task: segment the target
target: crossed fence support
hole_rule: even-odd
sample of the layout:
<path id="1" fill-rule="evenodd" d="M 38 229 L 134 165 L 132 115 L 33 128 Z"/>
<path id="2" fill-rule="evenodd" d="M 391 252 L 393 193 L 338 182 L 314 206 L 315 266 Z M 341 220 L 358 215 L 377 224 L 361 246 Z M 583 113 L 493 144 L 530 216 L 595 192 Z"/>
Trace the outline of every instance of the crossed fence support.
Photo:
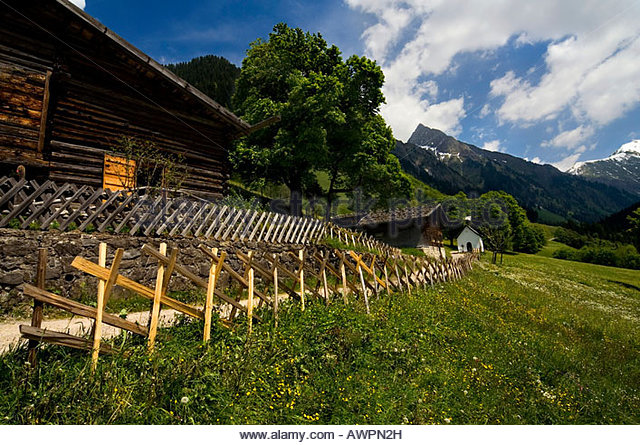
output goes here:
<path id="1" fill-rule="evenodd" d="M 40 249 L 37 271 L 36 285 L 23 284 L 23 294 L 35 300 L 31 326 L 20 326 L 20 333 L 29 340 L 29 361 L 35 367 L 37 360 L 37 344 L 41 341 L 91 351 L 91 369 L 96 370 L 99 355 L 117 352 L 114 347 L 102 341 L 102 326 L 106 324 L 147 338 L 148 353 L 154 352 L 162 307 L 171 308 L 189 317 L 204 321 L 203 341 L 210 341 L 214 312 L 216 304 L 230 308 L 228 318 L 219 320 L 224 326 L 232 328 L 239 313 L 247 317 L 248 331 L 251 336 L 254 323 L 263 320 L 255 313 L 258 306 L 272 309 L 277 327 L 280 302 L 284 297 L 298 300 L 303 310 L 309 297 L 330 304 L 337 299 L 349 304 L 354 299 L 362 302 L 368 314 L 372 298 L 380 298 L 381 293 L 392 294 L 412 293 L 419 288 L 432 286 L 436 283 L 459 279 L 472 267 L 476 254 L 459 255 L 455 258 L 437 262 L 424 258 L 408 256 L 394 252 L 375 254 L 320 247 L 276 254 L 267 252 L 247 252 L 237 249 L 225 251 L 202 244 L 197 247 L 201 260 L 207 263 L 208 275 L 203 278 L 180 262 L 180 249 L 174 246 L 169 250 L 167 244 L 161 243 L 157 249 L 147 244 L 141 248 L 141 252 L 156 262 L 156 278 L 153 288 L 121 275 L 120 267 L 124 253 L 123 249 L 116 249 L 107 268 L 107 244 L 100 243 L 97 264 L 78 256 L 73 261 L 71 266 L 98 279 L 95 308 L 45 290 L 46 262 L 46 249 Z M 152 301 L 148 326 L 143 326 L 106 312 L 114 287 L 121 287 Z M 45 303 L 76 315 L 93 319 L 93 326 L 90 339 L 41 328 L 43 310 Z M 194 304 L 183 302 L 170 296 L 171 280 L 178 274 L 205 291 L 204 301 Z M 226 293 L 219 287 L 223 277 L 238 286 L 239 291 L 235 297 Z M 232 256 L 237 259 L 235 269 L 229 260 Z"/>

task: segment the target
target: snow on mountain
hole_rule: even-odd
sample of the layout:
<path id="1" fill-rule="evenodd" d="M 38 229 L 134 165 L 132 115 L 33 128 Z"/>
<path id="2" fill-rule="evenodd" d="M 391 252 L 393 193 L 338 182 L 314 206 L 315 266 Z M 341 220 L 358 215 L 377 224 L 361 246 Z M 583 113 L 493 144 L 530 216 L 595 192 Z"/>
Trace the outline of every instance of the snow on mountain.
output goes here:
<path id="1" fill-rule="evenodd" d="M 631 155 L 640 156 L 640 139 L 637 139 L 623 145 L 611 156 L 614 157 L 620 155 Z"/>
<path id="2" fill-rule="evenodd" d="M 577 162 L 568 172 L 575 175 L 580 176 L 619 187 L 634 193 L 640 194 L 640 139 L 637 139 L 624 144 L 610 156 L 604 159 Z"/>
<path id="3" fill-rule="evenodd" d="M 588 178 L 564 173 L 552 166 L 533 163 L 511 155 L 495 151 L 488 151 L 474 145 L 462 142 L 438 130 L 420 124 L 407 142 L 397 141 L 394 153 L 405 171 L 425 183 L 447 194 L 454 195 L 461 191 L 474 196 L 493 190 L 502 190 L 514 196 L 522 206 L 543 215 L 569 216 L 580 221 L 596 221 L 639 200 L 637 195 L 607 185 L 599 184 Z"/>
<path id="4" fill-rule="evenodd" d="M 586 165 L 606 161 L 625 161 L 635 157 L 640 157 L 640 139 L 638 140 L 634 140 L 628 143 L 624 144 L 609 157 L 603 159 L 584 161 L 577 162 L 566 172 L 574 174 L 579 174 L 582 167 Z"/>

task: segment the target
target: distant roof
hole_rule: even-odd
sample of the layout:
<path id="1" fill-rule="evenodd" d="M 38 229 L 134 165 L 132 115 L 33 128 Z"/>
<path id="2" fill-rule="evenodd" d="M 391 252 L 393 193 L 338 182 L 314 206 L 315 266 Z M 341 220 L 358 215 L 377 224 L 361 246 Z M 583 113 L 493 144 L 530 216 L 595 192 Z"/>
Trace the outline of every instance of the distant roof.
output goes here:
<path id="1" fill-rule="evenodd" d="M 73 14 L 87 25 L 96 31 L 104 35 L 118 45 L 126 52 L 135 59 L 146 66 L 151 70 L 156 72 L 170 82 L 187 92 L 225 121 L 236 129 L 238 133 L 247 134 L 251 131 L 251 125 L 239 118 L 233 113 L 184 80 L 128 42 L 117 34 L 109 29 L 97 20 L 67 0 L 56 0 L 57 4 L 63 7 Z"/>
<path id="2" fill-rule="evenodd" d="M 458 236 L 464 232 L 464 230 L 468 229 L 469 230 L 474 233 L 481 238 L 482 238 L 482 235 L 475 229 L 470 225 L 466 225 L 463 229 Z"/>
<path id="3" fill-rule="evenodd" d="M 372 227 L 393 222 L 405 222 L 415 220 L 424 220 L 432 216 L 434 212 L 440 207 L 440 204 L 434 203 L 413 207 L 399 208 L 387 210 L 371 212 L 366 214 L 351 214 L 331 219 L 333 223 L 345 227 L 349 227 L 362 228 L 367 226 Z"/>

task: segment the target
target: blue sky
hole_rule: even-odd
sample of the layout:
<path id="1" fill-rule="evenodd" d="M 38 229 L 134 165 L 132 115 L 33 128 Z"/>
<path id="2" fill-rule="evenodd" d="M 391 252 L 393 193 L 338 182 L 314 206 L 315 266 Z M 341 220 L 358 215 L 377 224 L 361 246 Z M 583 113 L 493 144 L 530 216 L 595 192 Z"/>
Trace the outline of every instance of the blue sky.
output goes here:
<path id="1" fill-rule="evenodd" d="M 356 53 L 376 59 L 385 71 L 387 104 L 380 110 L 398 139 L 406 140 L 418 123 L 440 129 L 464 141 L 566 169 L 576 161 L 607 157 L 621 145 L 640 136 L 640 0 L 627 0 L 335 0 L 324 1 L 294 0 L 277 2 L 210 0 L 185 0 L 181 2 L 158 0 L 74 0 L 93 16 L 160 62 L 178 62 L 209 53 L 223 56 L 239 66 L 249 43 L 260 37 L 266 38 L 273 25 L 281 21 L 311 32 L 320 32 L 330 44 L 337 44 L 346 56 Z"/>

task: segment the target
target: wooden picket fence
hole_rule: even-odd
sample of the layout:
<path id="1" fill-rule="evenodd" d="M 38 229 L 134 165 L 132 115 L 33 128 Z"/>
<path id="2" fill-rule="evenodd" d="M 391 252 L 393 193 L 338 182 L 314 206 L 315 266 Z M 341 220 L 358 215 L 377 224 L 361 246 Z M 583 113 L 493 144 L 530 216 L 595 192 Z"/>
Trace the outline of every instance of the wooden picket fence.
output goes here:
<path id="1" fill-rule="evenodd" d="M 358 249 L 374 249 L 387 254 L 398 251 L 362 232 L 356 232 L 316 219 L 219 205 L 191 196 L 167 197 L 161 193 L 151 197 L 144 189 L 132 191 L 116 191 L 73 184 L 58 185 L 49 180 L 41 183 L 4 177 L 0 179 L 0 228 L 10 227 L 25 229 L 29 228 L 43 230 L 54 228 L 62 231 L 71 229 L 143 236 L 171 236 L 196 237 L 226 241 L 249 241 L 285 244 L 315 244 L 328 235 Z"/>
<path id="2" fill-rule="evenodd" d="M 36 285 L 23 284 L 23 294 L 35 301 L 31 326 L 20 326 L 21 335 L 30 340 L 29 360 L 35 367 L 37 343 L 41 341 L 91 351 L 93 370 L 97 363 L 99 354 L 110 354 L 115 352 L 113 347 L 102 342 L 102 325 L 107 324 L 147 338 L 149 352 L 153 352 L 162 307 L 171 308 L 187 316 L 204 321 L 203 342 L 210 339 L 215 303 L 226 309 L 220 322 L 231 328 L 239 314 L 247 316 L 249 335 L 255 322 L 261 321 L 254 308 L 264 306 L 273 311 L 276 327 L 280 300 L 285 297 L 298 300 L 303 310 L 309 297 L 330 304 L 337 300 L 347 303 L 353 299 L 360 301 L 368 314 L 371 298 L 379 298 L 381 294 L 409 294 L 420 288 L 461 278 L 472 266 L 477 254 L 464 254 L 442 261 L 400 254 L 380 255 L 322 247 L 308 248 L 276 254 L 265 252 L 249 252 L 236 249 L 224 251 L 201 244 L 199 248 L 202 261 L 208 265 L 208 277 L 202 277 L 180 263 L 180 248 L 174 247 L 169 250 L 164 242 L 157 248 L 145 244 L 140 252 L 157 262 L 155 287 L 148 287 L 122 275 L 119 270 L 124 249 L 116 249 L 111 264 L 107 265 L 107 244 L 100 243 L 97 264 L 82 257 L 76 257 L 71 265 L 98 280 L 95 308 L 45 290 L 46 260 L 46 249 L 40 249 Z M 115 286 L 124 288 L 153 302 L 148 326 L 142 326 L 106 312 L 105 309 Z M 45 303 L 76 315 L 95 320 L 90 339 L 42 329 L 42 308 Z M 196 304 L 189 304 L 169 296 L 171 279 L 178 274 L 206 292 L 205 300 Z M 236 295 L 227 294 L 219 285 L 224 274 L 227 282 L 239 289 Z M 230 258 L 238 260 L 233 263 L 242 265 L 239 271 L 231 267 Z"/>

